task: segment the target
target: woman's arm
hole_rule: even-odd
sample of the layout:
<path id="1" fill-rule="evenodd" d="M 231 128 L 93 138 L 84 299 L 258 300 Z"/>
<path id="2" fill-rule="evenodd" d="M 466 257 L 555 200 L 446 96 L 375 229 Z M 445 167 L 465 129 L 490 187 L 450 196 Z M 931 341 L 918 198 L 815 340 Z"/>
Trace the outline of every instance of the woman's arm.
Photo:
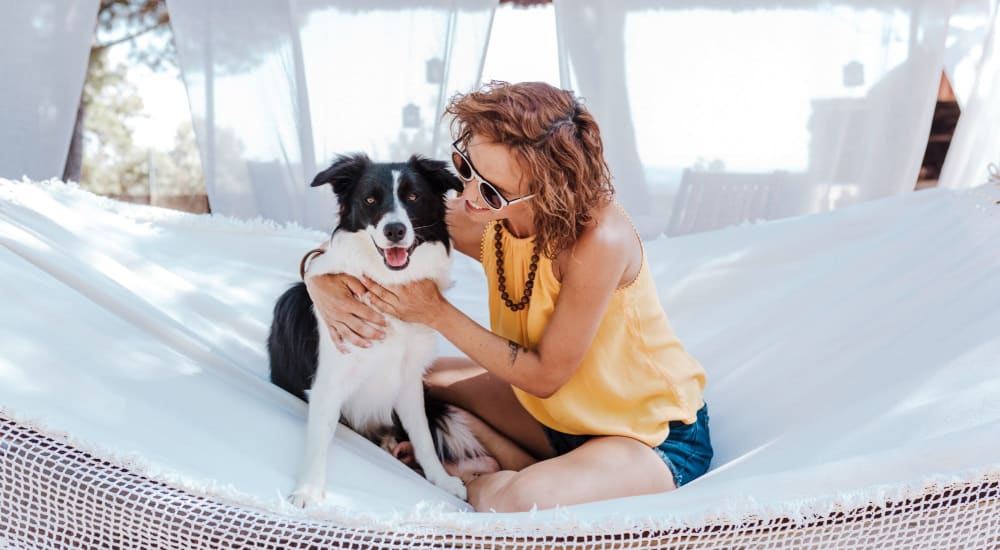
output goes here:
<path id="1" fill-rule="evenodd" d="M 305 278 L 306 287 L 315 307 L 326 324 L 336 348 L 342 353 L 349 353 L 348 343 L 364 348 L 371 347 L 371 340 L 380 340 L 386 336 L 382 328 L 386 326 L 385 317 L 357 299 L 368 291 L 356 277 L 345 274 L 326 274 Z"/>
<path id="2" fill-rule="evenodd" d="M 386 326 L 386 318 L 357 298 L 367 293 L 368 289 L 355 277 L 345 274 L 325 274 L 304 278 L 307 291 L 316 309 L 325 323 L 336 348 L 342 353 L 350 353 L 346 343 L 366 348 L 371 346 L 371 340 L 383 339 L 386 333 L 380 328 Z M 325 242 L 317 248 L 325 253 L 329 243 Z M 303 257 L 303 268 L 308 261 Z"/>
<path id="3" fill-rule="evenodd" d="M 349 353 L 348 343 L 365 348 L 370 347 L 372 341 L 384 338 L 385 334 L 380 328 L 387 326 L 383 316 L 359 300 L 369 290 L 357 279 L 347 274 L 329 274 L 305 278 L 306 287 L 315 306 L 326 323 L 334 344 L 341 353 Z M 464 199 L 458 198 L 447 202 L 446 220 L 454 247 L 458 251 L 480 261 L 481 240 L 486 226 L 470 219 L 464 208 Z M 329 242 L 325 242 L 317 248 L 326 251 Z"/>
<path id="4" fill-rule="evenodd" d="M 526 392 L 542 398 L 550 396 L 565 384 L 582 362 L 592 342 L 604 312 L 628 265 L 629 242 L 616 232 L 607 228 L 594 228 L 581 237 L 565 265 L 559 296 L 553 314 L 536 350 L 529 350 L 484 328 L 444 299 L 433 282 L 421 281 L 389 289 L 369 280 L 364 280 L 371 293 L 374 305 L 382 311 L 407 321 L 423 323 L 435 329 L 473 360 L 506 382 Z M 633 233 L 629 232 L 630 243 L 637 243 Z"/>

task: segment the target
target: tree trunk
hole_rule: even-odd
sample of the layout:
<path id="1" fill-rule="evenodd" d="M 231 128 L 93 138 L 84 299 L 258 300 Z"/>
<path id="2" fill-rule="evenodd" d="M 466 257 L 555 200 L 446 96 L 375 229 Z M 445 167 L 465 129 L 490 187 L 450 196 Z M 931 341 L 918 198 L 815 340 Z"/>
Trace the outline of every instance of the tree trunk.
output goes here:
<path id="1" fill-rule="evenodd" d="M 70 181 L 79 182 L 81 177 L 82 170 L 83 142 L 83 125 L 86 111 L 82 95 L 78 107 L 72 136 L 66 162 L 62 176 L 63 181 Z"/>

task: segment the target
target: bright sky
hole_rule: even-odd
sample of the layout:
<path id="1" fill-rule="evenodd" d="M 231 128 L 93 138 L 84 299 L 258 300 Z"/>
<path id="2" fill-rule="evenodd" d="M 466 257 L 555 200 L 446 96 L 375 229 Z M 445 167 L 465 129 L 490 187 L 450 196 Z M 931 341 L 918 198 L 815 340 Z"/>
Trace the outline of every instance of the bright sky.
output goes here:
<path id="1" fill-rule="evenodd" d="M 551 4 L 545 6 L 526 9 L 514 9 L 508 4 L 497 9 L 484 66 L 483 77 L 487 82 L 492 79 L 505 80 L 513 82 L 540 81 L 559 86 L 558 50 L 555 30 L 556 26 L 554 9 Z"/>
<path id="2" fill-rule="evenodd" d="M 190 112 L 185 89 L 181 79 L 175 74 L 155 72 L 145 67 L 138 67 L 132 70 L 132 79 L 139 84 L 145 107 L 146 119 L 134 125 L 135 132 L 134 139 L 140 146 L 170 151 L 173 147 L 177 126 L 183 121 L 190 120 Z"/>
<path id="3" fill-rule="evenodd" d="M 129 64 L 129 80 L 136 86 L 144 104 L 144 117 L 133 124 L 134 133 L 133 138 L 137 146 L 144 148 L 152 148 L 167 151 L 173 149 L 176 129 L 181 122 L 190 120 L 190 112 L 185 89 L 178 72 L 173 70 L 154 71 L 141 64 L 130 65 L 127 57 L 130 46 L 126 43 L 112 48 L 108 56 L 112 63 L 124 63 Z M 143 47 L 146 42 L 139 42 L 139 47 Z"/>

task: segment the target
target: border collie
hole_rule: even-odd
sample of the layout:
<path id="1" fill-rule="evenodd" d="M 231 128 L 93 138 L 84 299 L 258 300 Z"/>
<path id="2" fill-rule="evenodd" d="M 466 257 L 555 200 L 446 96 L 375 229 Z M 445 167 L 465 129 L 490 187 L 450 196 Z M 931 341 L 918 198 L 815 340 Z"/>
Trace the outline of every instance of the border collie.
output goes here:
<path id="1" fill-rule="evenodd" d="M 459 498 L 466 499 L 466 489 L 459 478 L 448 475 L 440 462 L 479 457 L 486 454 L 453 407 L 425 401 L 422 376 L 435 357 L 436 337 L 431 328 L 387 317 L 386 337 L 369 348 L 353 347 L 348 355 L 338 352 L 323 321 L 314 310 L 304 282 L 293 285 L 278 299 L 268 341 L 271 381 L 309 403 L 304 458 L 290 501 L 301 508 L 319 502 L 324 496 L 328 448 L 339 420 L 381 446 L 392 447 L 407 434 L 416 460 L 427 480 Z M 450 240 L 445 220 L 445 199 L 448 189 L 462 190 L 461 182 L 441 162 L 413 156 L 405 163 L 375 163 L 363 154 L 339 157 L 328 169 L 318 174 L 310 186 L 331 185 L 339 203 L 339 221 L 331 236 L 327 251 L 312 261 L 304 276 L 338 273 L 369 277 L 383 285 L 394 285 L 427 278 L 434 279 L 443 291 L 450 279 Z"/>

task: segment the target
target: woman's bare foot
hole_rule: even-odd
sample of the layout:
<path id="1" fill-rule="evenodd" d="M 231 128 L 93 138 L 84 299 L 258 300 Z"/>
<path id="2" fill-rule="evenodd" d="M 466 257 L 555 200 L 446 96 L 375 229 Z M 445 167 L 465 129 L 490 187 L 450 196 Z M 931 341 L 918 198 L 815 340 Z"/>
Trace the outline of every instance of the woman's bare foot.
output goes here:
<path id="1" fill-rule="evenodd" d="M 444 469 L 451 475 L 459 477 L 465 484 L 483 474 L 495 472 L 500 470 L 500 466 L 496 459 L 490 456 L 480 456 L 472 458 L 464 458 L 454 462 L 443 462 Z M 418 473 L 423 473 L 415 458 L 412 445 L 408 440 L 396 444 L 390 452 L 393 456 Z"/>
<path id="2" fill-rule="evenodd" d="M 447 462 L 443 464 L 446 471 L 451 475 L 459 477 L 466 484 L 484 474 L 500 471 L 500 466 L 498 462 L 494 457 L 488 456 L 478 456 L 480 457 L 460 459 L 458 462 Z"/>

